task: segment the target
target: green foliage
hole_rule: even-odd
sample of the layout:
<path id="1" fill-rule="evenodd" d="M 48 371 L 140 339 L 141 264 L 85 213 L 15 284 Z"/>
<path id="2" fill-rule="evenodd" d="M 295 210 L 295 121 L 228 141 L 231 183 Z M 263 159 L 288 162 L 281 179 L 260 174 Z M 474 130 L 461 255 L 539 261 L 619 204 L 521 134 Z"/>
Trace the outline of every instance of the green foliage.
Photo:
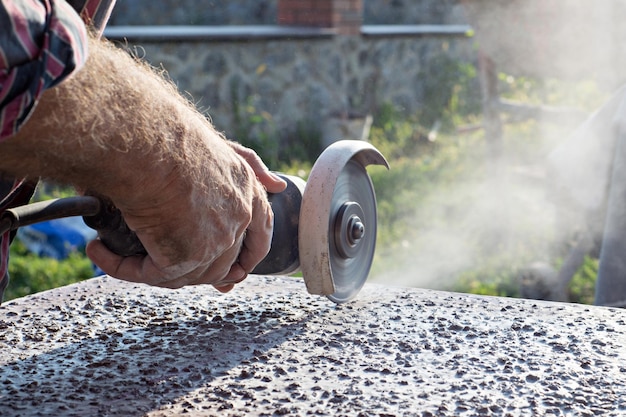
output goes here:
<path id="1" fill-rule="evenodd" d="M 314 161 L 322 150 L 321 142 L 322 134 L 318 122 L 307 119 L 295 122 L 293 131 L 289 131 L 281 134 L 271 114 L 266 111 L 260 109 L 259 103 L 260 99 L 258 95 L 252 95 L 246 98 L 242 103 L 237 94 L 237 82 L 232 82 L 231 87 L 231 105 L 233 110 L 234 130 L 233 135 L 239 143 L 255 151 L 268 166 L 273 169 L 293 163 Z"/>
<path id="2" fill-rule="evenodd" d="M 282 139 L 280 158 L 281 163 L 285 163 L 290 164 L 315 161 L 322 151 L 322 146 L 321 142 L 322 134 L 319 122 L 312 120 L 301 120 L 296 122 L 295 132 L 290 132 Z"/>
<path id="3" fill-rule="evenodd" d="M 519 297 L 519 288 L 514 277 L 517 275 L 519 266 L 516 267 L 505 262 L 499 262 L 495 265 L 484 265 L 478 268 L 462 272 L 452 284 L 446 288 L 452 291 L 485 295 L 491 295 L 509 297 Z"/>
<path id="4" fill-rule="evenodd" d="M 3 299 L 7 300 L 70 284 L 94 276 L 94 269 L 92 263 L 83 254 L 78 252 L 71 254 L 69 258 L 61 261 L 50 258 L 39 257 L 27 251 L 19 241 L 15 241 L 11 246 L 11 250 L 9 267 L 10 283 Z"/>
<path id="5" fill-rule="evenodd" d="M 606 92 L 602 92 L 594 80 L 585 80 L 577 82 L 568 82 L 563 80 L 550 78 L 543 79 L 525 76 L 513 76 L 509 74 L 498 73 L 499 82 L 498 89 L 501 97 L 530 104 L 553 105 L 566 108 L 577 108 L 591 112 L 600 107 L 607 97 Z"/>
<path id="6" fill-rule="evenodd" d="M 240 103 L 233 91 L 232 102 L 235 129 L 233 134 L 237 141 L 243 145 L 256 151 L 269 167 L 274 167 L 279 165 L 279 145 L 276 126 L 274 121 L 272 115 L 265 111 L 259 111 L 256 106 L 257 96 L 251 96 L 246 99 L 244 103 Z"/>
<path id="7" fill-rule="evenodd" d="M 508 159 L 508 165 L 487 160 L 488 154 L 482 131 L 462 134 L 442 134 L 433 142 L 416 132 L 417 120 L 404 118 L 390 106 L 383 106 L 375 122 L 369 140 L 389 158 L 392 168 L 390 172 L 377 168 L 368 168 L 377 194 L 379 217 L 378 247 L 371 277 L 377 280 L 396 275 L 416 276 L 424 270 L 431 272 L 435 278 L 426 282 L 414 281 L 412 285 L 471 293 L 516 297 L 520 296 L 518 276 L 530 263 L 547 258 L 556 269 L 564 255 L 550 250 L 555 237 L 551 229 L 543 225 L 546 215 L 539 210 L 534 214 L 532 205 L 518 205 L 516 198 L 527 198 L 527 189 L 519 196 L 505 197 L 507 193 L 499 195 L 498 187 L 518 186 L 507 179 L 509 165 L 535 163 L 543 157 L 543 127 L 532 121 L 507 127 L 505 148 Z M 570 287 L 571 302 L 592 303 L 596 269 L 594 259 L 588 259 L 572 281 Z"/>
<path id="8" fill-rule="evenodd" d="M 374 145 L 388 158 L 393 160 L 398 158 L 409 157 L 422 153 L 419 149 L 430 145 L 426 142 L 426 136 L 423 127 L 415 121 L 407 119 L 390 104 L 386 102 L 379 110 L 378 114 L 374 116 L 374 121 L 370 130 L 370 142 Z"/>
<path id="9" fill-rule="evenodd" d="M 77 195 L 73 187 L 61 185 L 49 182 L 41 181 L 38 185 L 36 189 L 35 193 L 33 197 L 33 201 L 40 201 L 59 198 L 63 198 Z"/>
<path id="10" fill-rule="evenodd" d="M 10 258 L 9 267 L 10 283 L 4 295 L 4 301 L 76 282 L 94 276 L 94 267 L 90 260 L 81 252 L 72 253 L 68 259 L 60 260 L 44 257 L 40 257 L 27 251 L 26 247 L 16 238 L 10 248 Z M 72 196 L 77 194 L 72 187 L 58 185 L 47 182 L 40 182 L 32 201 L 39 201 Z"/>
<path id="11" fill-rule="evenodd" d="M 573 277 L 569 287 L 570 302 L 585 304 L 593 304 L 595 293 L 595 287 L 598 271 L 599 261 L 598 259 L 587 256 L 581 268 L 577 271 Z"/>
<path id="12" fill-rule="evenodd" d="M 481 113 L 481 99 L 476 68 L 473 64 L 454 59 L 447 51 L 447 47 L 445 43 L 443 50 L 426 63 L 418 76 L 423 83 L 422 99 L 423 104 L 417 114 L 417 118 L 422 126 L 429 129 L 437 122 L 442 123 L 442 130 L 449 132 L 454 129 L 455 123 L 470 117 L 478 117 Z"/>

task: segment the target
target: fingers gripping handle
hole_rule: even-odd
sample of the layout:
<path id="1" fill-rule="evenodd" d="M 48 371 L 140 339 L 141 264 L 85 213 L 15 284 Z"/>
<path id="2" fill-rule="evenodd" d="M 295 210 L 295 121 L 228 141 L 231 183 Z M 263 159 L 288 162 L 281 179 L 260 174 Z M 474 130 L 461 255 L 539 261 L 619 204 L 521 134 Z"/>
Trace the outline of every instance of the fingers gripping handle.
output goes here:
<path id="1" fill-rule="evenodd" d="M 98 237 L 109 250 L 121 256 L 147 255 L 147 252 L 137 236 L 128 226 L 124 220 L 120 211 L 111 200 L 103 196 L 99 195 L 97 196 L 101 201 L 100 211 L 96 214 L 92 216 L 84 216 L 83 219 L 86 224 L 98 232 Z"/>
<path id="2" fill-rule="evenodd" d="M 286 191 L 276 194 L 269 194 L 268 197 L 274 213 L 274 228 L 271 248 L 269 253 L 255 268 L 251 273 L 270 275 L 289 274 L 294 272 L 300 267 L 298 245 L 298 230 L 301 202 L 306 183 L 301 178 L 287 175 L 279 174 L 287 183 Z M 123 256 L 146 255 L 147 252 L 136 234 L 128 227 L 119 209 L 106 197 L 97 195 L 101 202 L 99 212 L 95 215 L 83 217 L 85 223 L 98 232 L 98 236 L 108 249 L 117 254 Z"/>

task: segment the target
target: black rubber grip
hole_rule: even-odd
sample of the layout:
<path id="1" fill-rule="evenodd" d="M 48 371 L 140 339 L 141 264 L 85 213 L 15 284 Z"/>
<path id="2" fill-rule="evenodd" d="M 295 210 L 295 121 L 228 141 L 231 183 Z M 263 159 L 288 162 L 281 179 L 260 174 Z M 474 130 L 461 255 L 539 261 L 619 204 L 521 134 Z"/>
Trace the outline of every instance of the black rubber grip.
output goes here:
<path id="1" fill-rule="evenodd" d="M 130 229 L 124 220 L 121 211 L 115 206 L 111 200 L 105 197 L 98 195 L 101 201 L 101 206 L 100 210 L 96 215 L 83 217 L 84 223 L 98 232 L 98 237 L 109 250 L 121 256 L 147 255 L 147 252 L 135 232 Z"/>

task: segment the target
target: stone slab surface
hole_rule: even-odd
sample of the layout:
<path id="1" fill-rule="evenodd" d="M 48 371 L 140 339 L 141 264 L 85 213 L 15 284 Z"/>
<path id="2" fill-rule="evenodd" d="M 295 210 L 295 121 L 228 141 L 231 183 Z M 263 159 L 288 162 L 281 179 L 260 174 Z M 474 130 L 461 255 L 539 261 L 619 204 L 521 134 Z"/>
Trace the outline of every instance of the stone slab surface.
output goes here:
<path id="1" fill-rule="evenodd" d="M 0 416 L 190 416 L 351 415 L 357 416 L 596 415 L 618 415 L 626 413 L 626 311 L 614 309 L 367 285 L 356 301 L 338 307 L 324 298 L 309 296 L 299 278 L 251 277 L 226 296 L 206 287 L 195 287 L 174 291 L 124 283 L 104 277 L 7 303 L 0 308 Z"/>

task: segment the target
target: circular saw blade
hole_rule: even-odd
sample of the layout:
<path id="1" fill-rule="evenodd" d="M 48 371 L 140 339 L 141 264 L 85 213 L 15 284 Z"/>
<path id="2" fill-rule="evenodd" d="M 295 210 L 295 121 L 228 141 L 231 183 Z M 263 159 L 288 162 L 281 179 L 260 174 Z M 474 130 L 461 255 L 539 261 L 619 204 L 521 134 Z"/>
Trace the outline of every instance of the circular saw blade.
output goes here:
<path id="1" fill-rule="evenodd" d="M 338 141 L 327 148 L 316 162 L 312 170 L 306 185 L 301 206 L 298 238 L 301 268 L 308 291 L 313 294 L 325 295 L 334 302 L 341 303 L 348 301 L 356 295 L 365 283 L 372 263 L 375 248 L 376 234 L 376 203 L 374 189 L 365 167 L 370 164 L 388 165 L 383 156 L 369 143 L 360 141 Z"/>
<path id="2" fill-rule="evenodd" d="M 377 223 L 376 201 L 372 183 L 364 167 L 352 159 L 344 168 L 338 178 L 333 195 L 330 212 L 329 233 L 332 237 L 329 240 L 329 252 L 332 276 L 335 287 L 335 292 L 327 297 L 337 303 L 349 301 L 359 292 L 367 279 L 372 263 L 375 250 Z M 358 239 L 353 237 L 356 222 L 361 223 L 358 227 Z M 354 205 L 360 209 L 351 209 Z"/>

